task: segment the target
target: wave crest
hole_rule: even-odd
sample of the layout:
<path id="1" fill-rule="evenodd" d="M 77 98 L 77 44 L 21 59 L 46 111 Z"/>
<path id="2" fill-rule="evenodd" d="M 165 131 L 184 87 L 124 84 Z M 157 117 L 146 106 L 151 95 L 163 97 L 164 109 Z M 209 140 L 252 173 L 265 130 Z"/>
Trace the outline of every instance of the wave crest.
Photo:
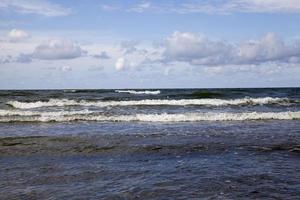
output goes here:
<path id="1" fill-rule="evenodd" d="M 275 104 L 288 105 L 297 101 L 292 101 L 286 98 L 277 98 L 266 97 L 262 98 L 247 98 L 227 100 L 225 99 L 182 99 L 178 100 L 160 99 L 133 100 L 129 101 L 92 101 L 80 100 L 80 101 L 64 99 L 51 99 L 48 101 L 24 102 L 16 101 L 10 101 L 6 103 L 14 108 L 23 109 L 27 109 L 43 107 L 53 107 L 76 106 L 93 106 L 98 107 L 121 106 L 156 106 L 160 105 L 179 106 L 195 105 L 210 106 L 224 106 L 231 105 L 235 106 L 240 105 L 258 105 Z"/>
<path id="2" fill-rule="evenodd" d="M 0 117 L 18 116 L 31 116 L 29 117 L 36 116 L 59 116 L 57 117 L 64 116 L 81 115 L 89 114 L 93 113 L 93 112 L 86 109 L 85 110 L 75 111 L 61 111 L 45 112 L 33 111 L 15 110 L 0 110 Z"/>
<path id="3" fill-rule="evenodd" d="M 112 122 L 167 122 L 186 122 L 209 121 L 236 121 L 259 120 L 300 120 L 300 112 L 267 112 L 261 113 L 257 112 L 243 113 L 193 113 L 171 114 L 164 113 L 160 114 L 145 114 L 125 115 L 121 115 L 107 116 L 102 114 L 96 113 L 89 113 L 85 111 L 86 113 L 59 112 L 47 113 L 41 113 L 38 117 L 37 115 L 27 116 L 11 116 L 3 118 L 0 118 L 0 122 L 59 122 L 82 121 L 89 121 Z"/>
<path id="4" fill-rule="evenodd" d="M 114 91 L 118 93 L 122 93 L 137 94 L 144 94 L 153 95 L 157 95 L 161 93 L 161 91 L 159 90 L 152 91 L 152 90 L 139 91 L 133 90 L 116 90 Z"/>

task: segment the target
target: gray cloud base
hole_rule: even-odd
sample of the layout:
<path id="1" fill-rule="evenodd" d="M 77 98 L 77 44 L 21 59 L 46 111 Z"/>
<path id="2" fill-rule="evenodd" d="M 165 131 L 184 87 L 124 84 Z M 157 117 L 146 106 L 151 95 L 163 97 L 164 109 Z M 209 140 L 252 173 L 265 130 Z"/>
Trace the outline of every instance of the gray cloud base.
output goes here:
<path id="1" fill-rule="evenodd" d="M 86 54 L 86 51 L 82 50 L 80 46 L 77 44 L 69 40 L 60 39 L 56 39 L 54 40 L 50 40 L 47 42 L 36 47 L 32 55 L 32 57 L 39 59 L 46 60 L 69 59 L 71 59 L 79 57 Z"/>

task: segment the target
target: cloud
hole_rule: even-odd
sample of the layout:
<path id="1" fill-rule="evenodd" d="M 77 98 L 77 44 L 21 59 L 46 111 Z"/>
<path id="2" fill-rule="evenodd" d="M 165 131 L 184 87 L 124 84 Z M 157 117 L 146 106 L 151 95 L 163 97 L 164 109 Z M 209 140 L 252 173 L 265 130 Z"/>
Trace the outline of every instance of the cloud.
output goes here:
<path id="1" fill-rule="evenodd" d="M 202 13 L 217 14 L 240 13 L 281 13 L 279 12 L 286 13 L 296 13 L 300 12 L 300 5 L 298 0 L 287 0 L 283 1 L 273 0 L 233 0 L 215 1 L 211 1 L 205 0 L 203 1 L 189 1 L 176 7 L 172 9 L 175 12 L 184 14 L 187 13 Z"/>
<path id="2" fill-rule="evenodd" d="M 246 66 L 243 65 L 239 66 L 231 66 L 225 67 L 218 66 L 212 67 L 205 67 L 203 68 L 203 72 L 208 75 L 213 76 L 219 75 L 224 76 L 233 76 L 239 73 L 243 74 L 248 73 L 248 74 L 261 75 L 268 75 L 281 74 L 286 68 L 287 67 L 290 69 L 294 68 L 293 66 L 284 66 L 286 67 L 275 65 L 267 65 L 263 67 L 257 66 L 258 65 L 254 65 Z"/>
<path id="3" fill-rule="evenodd" d="M 195 13 L 218 14 L 241 13 L 300 13 L 300 7 L 299 0 L 286 0 L 282 1 L 278 0 L 224 0 L 220 1 L 214 0 L 197 0 L 175 1 L 167 0 L 165 1 L 160 1 L 156 2 L 152 1 L 143 1 L 118 8 L 118 10 L 122 10 L 128 12 L 132 12 L 141 13 L 145 12 L 156 13 L 175 13 L 184 14 Z M 113 6 L 105 5 L 103 10 L 108 11 L 116 10 L 111 8 L 116 8 Z"/>
<path id="4" fill-rule="evenodd" d="M 130 54 L 136 52 L 138 50 L 136 46 L 140 43 L 137 41 L 123 41 L 121 44 L 121 50 L 122 50 L 124 54 Z"/>
<path id="5" fill-rule="evenodd" d="M 32 61 L 32 55 L 30 54 L 25 54 L 21 53 L 21 55 L 20 53 L 16 59 L 16 62 L 21 63 L 31 63 Z"/>
<path id="6" fill-rule="evenodd" d="M 30 34 L 23 30 L 17 29 L 13 29 L 9 32 L 8 32 L 7 36 L 9 40 L 9 41 L 14 42 L 22 41 L 23 40 L 31 36 L 30 35 Z"/>
<path id="7" fill-rule="evenodd" d="M 261 37 L 255 40 L 249 40 L 234 44 L 223 41 L 215 41 L 203 36 L 187 32 L 180 32 L 176 31 L 171 36 L 166 39 L 164 47 L 162 62 L 186 62 L 192 65 L 214 66 L 223 65 L 250 65 L 254 64 L 257 65 L 265 63 L 299 63 L 300 59 L 300 42 L 288 43 L 273 33 L 268 33 Z"/>
<path id="8" fill-rule="evenodd" d="M 165 46 L 164 56 L 167 61 L 179 61 L 188 62 L 192 64 L 217 64 L 218 60 L 224 62 L 224 59 L 229 59 L 227 54 L 231 51 L 231 47 L 222 42 L 212 41 L 207 38 L 206 37 L 187 32 L 181 32 L 175 31 L 171 36 L 167 38 Z"/>
<path id="9" fill-rule="evenodd" d="M 4 64 L 12 62 L 13 58 L 11 55 L 7 55 L 5 56 L 0 56 L 0 64 Z"/>
<path id="10" fill-rule="evenodd" d="M 286 12 L 300 12 L 300 5 L 298 0 L 287 0 L 283 1 L 273 0 L 234 0 L 230 1 L 227 1 L 227 2 L 223 4 L 221 8 L 226 12 L 226 11 L 231 12 L 246 12 L 261 13 L 265 13 Z"/>
<path id="11" fill-rule="evenodd" d="M 59 69 L 63 72 L 67 72 L 72 71 L 72 68 L 69 66 L 63 66 Z"/>
<path id="12" fill-rule="evenodd" d="M 96 54 L 92 56 L 95 58 L 102 59 L 110 59 L 111 58 L 107 53 L 106 51 L 102 51 L 100 54 Z"/>
<path id="13" fill-rule="evenodd" d="M 141 13 L 149 9 L 151 9 L 151 5 L 150 2 L 144 2 L 140 3 L 128 9 L 127 11 L 136 12 Z"/>
<path id="14" fill-rule="evenodd" d="M 45 43 L 38 46 L 35 49 L 32 56 L 39 59 L 46 60 L 66 59 L 70 59 L 77 58 L 86 54 L 86 51 L 82 50 L 80 46 L 74 42 L 70 40 L 62 39 L 51 39 Z"/>
<path id="15" fill-rule="evenodd" d="M 169 67 L 168 67 L 164 69 L 163 74 L 166 76 L 168 76 L 172 74 L 173 72 L 174 74 L 174 69 Z"/>
<path id="16" fill-rule="evenodd" d="M 125 58 L 121 57 L 119 58 L 118 58 L 115 64 L 115 68 L 117 71 L 121 71 L 125 69 L 126 68 L 126 64 L 127 62 Z"/>
<path id="17" fill-rule="evenodd" d="M 42 15 L 48 17 L 65 16 L 71 14 L 71 10 L 67 8 L 65 8 L 57 4 L 49 2 L 50 1 L 44 0 L 29 0 L 31 1 L 25 0 L 1 0 L 0 3 L 0 10 L 1 10 L 24 14 L 33 14 Z"/>
<path id="18" fill-rule="evenodd" d="M 22 53 L 17 56 L 14 56 L 16 57 L 10 55 L 0 56 L 0 64 L 15 63 L 30 63 L 32 61 L 31 54 L 24 54 Z"/>

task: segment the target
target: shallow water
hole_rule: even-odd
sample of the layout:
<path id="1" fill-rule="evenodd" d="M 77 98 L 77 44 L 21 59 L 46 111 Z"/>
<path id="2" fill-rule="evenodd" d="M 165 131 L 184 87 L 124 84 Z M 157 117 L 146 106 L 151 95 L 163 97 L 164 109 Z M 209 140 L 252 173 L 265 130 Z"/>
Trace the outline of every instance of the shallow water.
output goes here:
<path id="1" fill-rule="evenodd" d="M 112 90 L 88 91 L 69 90 L 65 91 L 1 91 L 0 107 L 2 111 L 0 127 L 0 199 L 298 199 L 300 195 L 300 124 L 296 114 L 299 110 L 299 89 L 293 88 L 280 89 L 183 90 L 158 90 L 129 92 L 120 92 Z M 157 120 L 111 120 L 111 116 L 123 116 L 128 117 L 143 114 L 153 118 L 150 114 L 161 117 Z M 194 120 L 179 120 L 175 117 L 166 119 L 164 114 L 196 118 L 189 113 L 195 113 L 203 118 Z M 207 120 L 207 113 L 212 113 L 216 116 L 227 114 L 237 114 L 234 119 L 222 118 Z M 52 120 L 57 118 L 66 119 L 65 112 L 81 112 L 95 112 L 80 114 L 81 119 L 74 119 L 72 114 L 68 113 L 69 120 Z M 136 103 L 146 99 L 160 101 L 159 105 L 148 104 L 136 105 Z M 73 105 L 51 104 L 51 99 L 60 99 Z M 256 113 L 257 119 L 244 118 L 239 113 Z M 294 113 L 295 117 L 288 115 L 283 120 L 278 113 Z M 87 120 L 88 117 L 105 116 L 104 120 Z M 191 100 L 197 104 L 182 105 L 182 100 Z M 12 106 L 12 101 L 22 103 L 25 107 Z M 121 105 L 133 100 L 135 105 Z M 229 101 L 242 102 L 234 105 L 228 104 Z M 262 113 L 273 113 L 266 119 Z M 172 100 L 177 100 L 175 105 L 168 105 Z M 215 105 L 215 102 L 227 102 L 221 105 Z M 162 100 L 167 100 L 168 104 L 161 104 Z M 22 111 L 24 115 L 13 115 Z M 112 107 L 112 102 L 119 102 Z M 82 105 L 82 101 L 90 104 Z"/>

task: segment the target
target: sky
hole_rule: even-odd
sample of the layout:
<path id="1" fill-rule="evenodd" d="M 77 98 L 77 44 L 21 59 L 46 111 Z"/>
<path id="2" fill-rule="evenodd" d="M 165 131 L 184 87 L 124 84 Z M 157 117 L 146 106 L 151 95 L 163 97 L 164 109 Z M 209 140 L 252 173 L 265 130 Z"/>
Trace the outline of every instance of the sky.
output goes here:
<path id="1" fill-rule="evenodd" d="M 22 0 L 0 0 L 0 89 L 52 89 L 83 88 L 88 89 L 117 88 L 208 88 L 241 87 L 300 87 L 300 0 L 163 0 L 150 0 L 146 1 L 132 0 Z"/>

